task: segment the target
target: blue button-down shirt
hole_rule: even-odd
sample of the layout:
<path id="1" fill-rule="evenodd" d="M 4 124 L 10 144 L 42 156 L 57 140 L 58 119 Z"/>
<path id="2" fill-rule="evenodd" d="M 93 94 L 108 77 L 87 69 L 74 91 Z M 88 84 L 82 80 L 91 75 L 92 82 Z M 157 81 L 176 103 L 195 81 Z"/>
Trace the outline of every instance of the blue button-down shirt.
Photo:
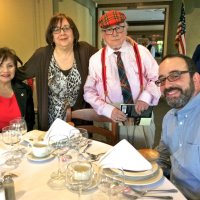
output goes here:
<path id="1" fill-rule="evenodd" d="M 194 97 L 181 109 L 173 109 L 168 112 L 165 116 L 163 122 L 163 127 L 161 141 L 158 149 L 160 152 L 161 158 L 158 162 L 162 162 L 162 166 L 168 162 L 164 159 L 166 151 L 166 148 L 169 152 L 171 163 L 171 179 L 174 184 L 179 188 L 188 199 L 200 199 L 200 93 Z"/>

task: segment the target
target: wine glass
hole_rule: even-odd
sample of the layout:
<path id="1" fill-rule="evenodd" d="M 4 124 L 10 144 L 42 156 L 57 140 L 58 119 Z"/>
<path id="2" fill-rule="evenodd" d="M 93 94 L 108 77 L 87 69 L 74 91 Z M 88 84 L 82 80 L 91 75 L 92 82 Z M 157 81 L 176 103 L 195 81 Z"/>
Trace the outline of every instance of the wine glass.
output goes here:
<path id="1" fill-rule="evenodd" d="M 21 138 L 26 132 L 27 134 L 27 126 L 26 122 L 23 117 L 19 118 L 16 118 L 12 120 L 9 122 L 10 126 L 12 126 L 16 133 L 21 134 Z M 18 145 L 16 148 L 16 154 L 17 154 L 22 157 L 23 157 L 25 153 L 27 153 L 26 149 L 21 147 L 19 147 L 19 142 Z"/>
<path id="2" fill-rule="evenodd" d="M 76 150 L 78 154 L 78 160 L 82 160 L 83 156 L 82 158 L 80 151 L 81 147 L 85 146 L 87 143 L 87 139 L 88 133 L 86 129 L 82 128 L 75 128 L 70 130 L 70 140 L 71 148 Z"/>
<path id="3" fill-rule="evenodd" d="M 21 132 L 21 133 L 23 136 L 26 132 L 27 134 L 27 125 L 25 120 L 22 116 L 21 118 L 17 118 L 13 120 L 11 120 L 9 124 L 13 126 L 14 126 L 17 131 Z"/>
<path id="4" fill-rule="evenodd" d="M 108 195 L 109 200 L 116 200 L 120 199 L 120 195 L 124 189 L 125 188 L 124 179 L 124 172 L 122 168 L 121 169 L 117 168 L 108 168 L 105 166 L 101 166 L 99 172 L 99 180 L 98 187 L 100 190 Z"/>
<path id="5" fill-rule="evenodd" d="M 89 188 L 91 186 L 93 175 L 93 170 L 92 165 L 90 162 L 86 161 L 76 161 L 68 164 L 66 171 L 66 183 L 68 188 L 75 191 L 78 191 L 78 199 L 80 200 L 81 198 L 82 190 Z"/>
<path id="6" fill-rule="evenodd" d="M 10 150 L 11 151 L 7 152 L 7 156 L 8 158 L 5 163 L 8 165 L 18 165 L 21 161 L 21 156 L 18 156 L 15 150 L 14 145 L 20 142 L 21 140 L 21 133 L 16 131 L 14 127 L 12 126 L 7 126 L 3 128 L 2 129 L 2 140 L 5 144 L 10 146 Z"/>
<path id="7" fill-rule="evenodd" d="M 70 148 L 69 135 L 65 134 L 60 135 L 56 134 L 49 137 L 48 144 L 51 149 L 52 153 L 56 155 L 57 155 L 58 161 L 58 167 L 57 171 L 52 173 L 51 176 L 50 181 L 49 179 L 48 184 L 51 188 L 56 189 L 62 189 L 66 188 L 65 181 L 65 173 L 63 173 L 61 163 L 62 165 L 62 159 L 61 161 L 62 156 L 68 152 Z"/>

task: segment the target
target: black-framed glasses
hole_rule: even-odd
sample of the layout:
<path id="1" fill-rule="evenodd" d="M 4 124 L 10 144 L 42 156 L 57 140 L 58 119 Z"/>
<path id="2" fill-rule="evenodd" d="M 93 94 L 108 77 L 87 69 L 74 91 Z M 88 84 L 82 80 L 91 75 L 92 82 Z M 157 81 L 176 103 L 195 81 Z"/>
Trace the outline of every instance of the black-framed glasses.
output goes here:
<path id="1" fill-rule="evenodd" d="M 62 27 L 56 27 L 53 29 L 53 33 L 57 34 L 62 32 L 60 31 L 63 30 L 63 32 L 69 32 L 71 28 L 69 25 L 66 25 Z"/>
<path id="2" fill-rule="evenodd" d="M 155 80 L 155 84 L 159 87 L 164 85 L 166 80 L 166 79 L 170 82 L 176 81 L 176 80 L 180 79 L 182 74 L 189 73 L 193 72 L 191 71 L 173 71 L 172 73 L 171 71 L 167 77 L 160 77 L 156 82 Z"/>
<path id="3" fill-rule="evenodd" d="M 125 26 L 119 25 L 118 25 L 114 28 L 110 28 L 102 29 L 102 31 L 103 31 L 108 35 L 112 35 L 114 31 L 114 30 L 118 33 L 122 33 L 124 30 Z"/>

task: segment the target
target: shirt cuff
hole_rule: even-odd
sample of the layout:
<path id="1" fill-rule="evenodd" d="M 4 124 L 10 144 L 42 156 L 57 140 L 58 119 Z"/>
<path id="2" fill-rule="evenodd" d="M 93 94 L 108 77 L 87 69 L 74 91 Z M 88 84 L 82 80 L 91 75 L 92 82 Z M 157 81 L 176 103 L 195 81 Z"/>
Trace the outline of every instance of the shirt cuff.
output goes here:
<path id="1" fill-rule="evenodd" d="M 150 106 L 152 103 L 152 98 L 151 93 L 150 95 L 147 91 L 143 91 L 139 97 L 138 100 L 144 101 L 145 102 L 149 104 Z"/>
<path id="2" fill-rule="evenodd" d="M 105 117 L 111 118 L 111 116 L 112 112 L 115 107 L 113 105 L 107 104 L 106 104 L 102 111 L 102 115 L 107 116 Z"/>

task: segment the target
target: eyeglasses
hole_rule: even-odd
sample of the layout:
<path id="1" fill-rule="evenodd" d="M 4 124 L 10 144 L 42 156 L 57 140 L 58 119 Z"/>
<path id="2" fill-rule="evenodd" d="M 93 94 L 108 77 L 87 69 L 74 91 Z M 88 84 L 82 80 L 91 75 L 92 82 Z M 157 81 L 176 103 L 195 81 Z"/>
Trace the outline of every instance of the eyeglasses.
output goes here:
<path id="1" fill-rule="evenodd" d="M 170 72 L 170 73 L 167 77 L 163 77 L 159 78 L 156 82 L 155 80 L 155 84 L 159 87 L 164 85 L 166 80 L 166 79 L 170 82 L 176 81 L 176 80 L 180 79 L 181 75 L 186 73 L 190 73 L 193 71 L 172 71 L 174 72 Z"/>
<path id="2" fill-rule="evenodd" d="M 103 31 L 108 35 L 112 35 L 114 31 L 114 30 L 118 33 L 122 33 L 124 30 L 125 26 L 116 26 L 115 28 L 111 28 L 103 29 L 101 30 Z"/>
<path id="3" fill-rule="evenodd" d="M 60 31 L 63 30 L 63 32 L 69 32 L 71 28 L 70 26 L 66 25 L 67 26 L 60 27 L 56 27 L 53 29 L 53 33 L 57 34 L 62 32 Z"/>

